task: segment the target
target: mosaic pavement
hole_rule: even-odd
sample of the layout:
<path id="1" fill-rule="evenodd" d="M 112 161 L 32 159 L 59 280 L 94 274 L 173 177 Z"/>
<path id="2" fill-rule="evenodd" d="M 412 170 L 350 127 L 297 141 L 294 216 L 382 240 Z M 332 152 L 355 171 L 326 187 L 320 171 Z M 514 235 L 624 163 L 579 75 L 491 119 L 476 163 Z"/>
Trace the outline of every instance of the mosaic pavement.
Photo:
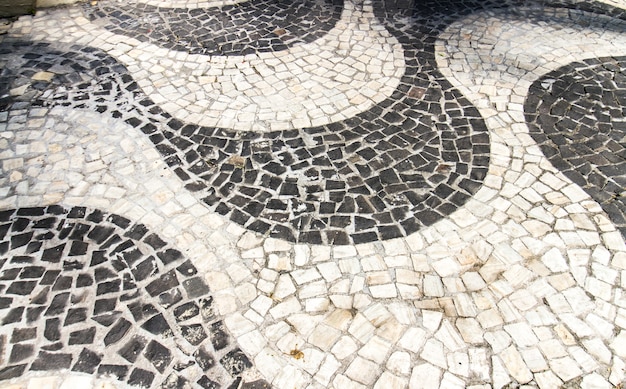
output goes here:
<path id="1" fill-rule="evenodd" d="M 626 116 L 626 3 L 595 1 L 329 1 L 148 1 L 101 1 L 44 11 L 3 24 L 0 47 L 0 373 L 2 387 L 29 388 L 109 387 L 290 388 L 401 388 L 622 387 L 626 379 L 626 205 L 623 201 Z"/>

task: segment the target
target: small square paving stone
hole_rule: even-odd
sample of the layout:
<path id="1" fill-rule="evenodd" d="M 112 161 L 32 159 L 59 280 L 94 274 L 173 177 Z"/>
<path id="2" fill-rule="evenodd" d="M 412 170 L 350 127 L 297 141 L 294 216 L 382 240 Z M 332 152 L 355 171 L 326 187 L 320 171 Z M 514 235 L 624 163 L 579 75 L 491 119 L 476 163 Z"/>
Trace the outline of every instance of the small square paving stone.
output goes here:
<path id="1" fill-rule="evenodd" d="M 37 328 L 30 327 L 32 328 L 15 328 L 12 333 L 10 340 L 11 343 L 17 343 L 34 339 L 37 335 Z"/>
<path id="2" fill-rule="evenodd" d="M 168 367 L 172 360 L 171 352 L 166 347 L 159 343 L 154 340 L 150 342 L 145 350 L 144 355 L 155 367 L 159 372 L 163 373 L 167 367 Z"/>
<path id="3" fill-rule="evenodd" d="M 152 383 L 154 379 L 154 374 L 148 371 L 138 368 L 136 368 L 131 372 L 127 382 L 130 385 L 137 386 L 147 388 L 151 387 Z"/>
<path id="4" fill-rule="evenodd" d="M 352 379 L 361 383 L 365 385 L 372 385 L 374 382 L 378 374 L 378 367 L 376 363 L 367 360 L 357 356 L 349 366 L 346 371 L 346 375 Z"/>
<path id="5" fill-rule="evenodd" d="M 62 369 L 69 369 L 73 358 L 71 354 L 57 353 L 52 353 L 41 351 L 38 354 L 31 367 L 32 370 L 52 370 L 61 368 Z"/>
<path id="6" fill-rule="evenodd" d="M 192 299 L 194 298 L 203 296 L 209 293 L 209 289 L 202 279 L 195 277 L 183 281 L 183 286 L 187 292 L 188 297 Z"/>
<path id="7" fill-rule="evenodd" d="M 34 354 L 34 346 L 31 344 L 16 344 L 12 346 L 9 362 L 13 364 L 21 361 L 30 357 Z"/>
<path id="8" fill-rule="evenodd" d="M 102 355 L 94 352 L 86 348 L 84 348 L 79 355 L 78 359 L 72 368 L 72 372 L 73 371 L 81 372 L 89 374 L 93 374 L 100 363 L 102 359 Z"/>
<path id="9" fill-rule="evenodd" d="M 229 352 L 220 359 L 220 362 L 224 367 L 232 376 L 236 376 L 248 368 L 252 366 L 251 362 L 245 354 L 239 349 L 236 349 Z"/>

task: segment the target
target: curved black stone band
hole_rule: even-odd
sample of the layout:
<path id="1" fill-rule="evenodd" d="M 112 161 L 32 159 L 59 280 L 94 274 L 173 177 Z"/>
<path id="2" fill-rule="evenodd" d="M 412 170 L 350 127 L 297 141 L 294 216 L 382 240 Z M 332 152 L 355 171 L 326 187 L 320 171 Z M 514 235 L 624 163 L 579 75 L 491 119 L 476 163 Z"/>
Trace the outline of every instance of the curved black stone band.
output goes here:
<path id="1" fill-rule="evenodd" d="M 526 15 L 529 23 L 536 20 L 545 21 L 544 16 L 552 12 L 546 12 L 559 8 L 584 12 L 598 16 L 602 15 L 615 20 L 619 19 L 626 20 L 626 9 L 613 6 L 609 4 L 594 1 L 564 0 L 504 0 L 500 1 L 488 0 L 395 0 L 373 0 L 377 5 L 374 10 L 382 18 L 393 18 L 398 16 L 414 18 L 427 24 L 432 28 L 436 28 L 442 31 L 451 23 L 465 16 L 479 11 L 504 10 L 517 17 Z M 606 26 L 607 28 L 611 28 L 610 24 Z M 567 22 L 572 23 L 571 18 Z M 420 28 L 416 23 L 415 27 Z"/>
<path id="2" fill-rule="evenodd" d="M 550 162 L 597 201 L 626 239 L 626 199 L 623 192 L 626 187 L 626 57 L 609 57 L 607 58 L 591 59 L 567 65 L 545 75 L 531 85 L 524 107 L 526 119 L 532 136 Z"/>
<path id="3" fill-rule="evenodd" d="M 292 241 L 337 244 L 358 243 L 398 237 L 414 232 L 424 225 L 429 225 L 456 210 L 479 188 L 487 170 L 489 158 L 489 136 L 477 110 L 444 80 L 431 64 L 422 60 L 423 52 L 417 49 L 406 50 L 408 69 L 399 88 L 392 96 L 368 111 L 347 120 L 320 127 L 263 134 L 245 133 L 186 124 L 169 117 L 140 91 L 125 68 L 109 56 L 95 49 L 75 47 L 56 52 L 43 44 L 30 47 L 6 42 L 6 55 L 13 58 L 13 70 L 6 68 L 0 83 L 8 86 L 30 82 L 29 76 L 39 70 L 54 70 L 60 73 L 48 84 L 38 81 L 32 83 L 21 103 L 14 107 L 12 98 L 6 98 L 7 109 L 22 109 L 32 100 L 37 105 L 62 105 L 108 111 L 146 133 L 189 190 L 202 192 L 204 201 L 218 212 L 249 229 Z"/>
<path id="4" fill-rule="evenodd" d="M 324 36 L 334 27 L 341 16 L 344 0 L 307 0 L 303 1 L 277 0 L 256 0 L 228 6 L 203 9 L 161 8 L 139 3 L 125 4 L 108 1 L 99 1 L 94 5 L 85 5 L 84 10 L 89 19 L 94 22 L 103 24 L 106 29 L 114 33 L 132 37 L 144 42 L 149 42 L 165 48 L 194 54 L 217 55 L 242 55 L 285 50 L 293 45 L 311 42 Z"/>
<path id="5" fill-rule="evenodd" d="M 6 45 L 5 55 L 15 59 L 4 72 L 3 84 L 30 82 L 29 76 L 38 69 L 53 69 L 59 73 L 50 84 L 35 81 L 17 106 L 10 97 L 6 104 L 14 109 L 24 108 L 33 99 L 37 105 L 62 105 L 108 112 L 145 132 L 189 190 L 198 192 L 212 209 L 251 230 L 295 242 L 334 244 L 361 243 L 407 235 L 448 215 L 463 205 L 479 188 L 486 174 L 489 161 L 489 136 L 479 113 L 438 71 L 434 55 L 434 43 L 439 33 L 459 18 L 477 10 L 503 6 L 498 2 L 426 2 L 423 9 L 397 9 L 378 1 L 374 3 L 377 16 L 385 26 L 403 44 L 407 70 L 394 94 L 369 110 L 346 120 L 319 127 L 259 134 L 196 126 L 172 119 L 141 92 L 126 69 L 112 58 L 98 50 L 76 46 L 58 51 L 39 45 L 33 48 Z M 407 12 L 413 15 L 408 29 L 407 18 L 401 16 Z"/>
<path id="6" fill-rule="evenodd" d="M 108 375 L 135 386 L 180 388 L 190 383 L 212 388 L 227 387 L 270 388 L 265 381 L 243 382 L 242 373 L 253 365 L 227 333 L 224 325 L 216 311 L 209 289 L 191 262 L 143 225 L 133 224 L 123 217 L 81 207 L 68 209 L 58 206 L 0 211 L 0 332 L 7 341 L 0 367 L 0 381 L 17 377 L 28 371 L 57 371 L 62 369 L 95 375 Z M 189 369 L 196 364 L 201 372 Z"/>

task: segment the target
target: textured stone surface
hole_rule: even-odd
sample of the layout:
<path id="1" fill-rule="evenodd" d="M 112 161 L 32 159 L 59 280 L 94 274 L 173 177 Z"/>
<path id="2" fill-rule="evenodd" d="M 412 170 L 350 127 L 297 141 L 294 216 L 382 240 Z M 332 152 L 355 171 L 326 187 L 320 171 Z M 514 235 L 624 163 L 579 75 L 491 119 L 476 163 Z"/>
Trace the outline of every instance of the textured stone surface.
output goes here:
<path id="1" fill-rule="evenodd" d="M 619 162 L 602 166 L 586 148 L 587 160 L 573 155 L 575 142 L 561 142 L 563 134 L 608 158 L 621 158 L 623 57 L 626 53 L 624 10 L 601 2 L 345 1 L 341 4 L 316 3 L 310 14 L 296 13 L 293 23 L 326 18 L 334 24 L 311 29 L 317 38 L 295 37 L 285 47 L 269 45 L 245 55 L 189 54 L 204 47 L 201 40 L 180 50 L 168 50 L 184 27 L 197 32 L 197 22 L 247 15 L 239 32 L 251 46 L 263 12 L 242 1 L 147 1 L 122 3 L 106 2 L 52 10 L 6 24 L 1 36 L 0 209 L 7 211 L 0 225 L 0 338 L 2 386 L 99 388 L 124 386 L 282 388 L 619 387 L 625 385 L 626 247 L 619 223 L 590 188 L 600 182 L 590 171 L 604 171 L 613 203 L 620 203 Z M 359 197 L 364 187 L 386 202 L 382 211 L 365 212 Z M 430 154 L 440 159 L 435 168 L 410 164 Z M 611 134 L 616 140 L 586 138 L 587 127 L 602 129 L 594 135 Z M 559 133 L 541 126 L 541 118 L 558 123 Z M 306 230 L 305 215 L 324 221 Z M 421 223 L 413 234 L 407 229 L 409 217 Z M 145 31 L 149 18 L 158 18 L 154 31 Z M 323 245 L 305 235 L 319 230 Z M 472 190 L 460 186 L 464 178 L 477 183 Z M 260 229 L 258 220 L 271 220 L 272 228 Z M 456 175 L 464 162 L 469 167 L 464 177 Z M 105 14 L 90 20 L 87 14 L 99 10 Z M 447 152 L 455 145 L 459 161 Z"/>
<path id="2" fill-rule="evenodd" d="M 82 207 L 49 206 L 4 210 L 0 215 L 2 235 L 0 244 L 3 254 L 0 282 L 6 302 L 2 333 L 12 336 L 4 351 L 9 356 L 0 373 L 4 379 L 14 378 L 27 371 L 50 371 L 62 369 L 89 374 L 109 372 L 130 385 L 148 387 L 168 384 L 172 368 L 187 381 L 200 381 L 210 375 L 218 386 L 228 387 L 232 382 L 241 380 L 241 373 L 253 366 L 247 356 L 238 348 L 217 317 L 211 316 L 186 325 L 199 312 L 198 305 L 211 310 L 211 293 L 203 281 L 194 276 L 196 271 L 178 250 L 153 242 L 161 240 L 141 224 L 132 224 L 124 217 Z M 155 270 L 152 274 L 140 273 L 138 268 L 149 261 Z M 179 302 L 171 303 L 166 296 L 175 290 L 180 296 Z M 189 306 L 196 307 L 195 315 L 181 315 Z M 196 348 L 195 360 L 186 354 Z M 196 289 L 188 290 L 187 284 L 194 284 Z M 103 339 L 105 350 L 97 339 Z"/>
<path id="3" fill-rule="evenodd" d="M 8 17 L 12 17 L 29 14 L 32 14 L 35 10 L 36 1 L 30 0 L 4 0 L 0 2 L 0 17 L 4 18 Z"/>
<path id="4" fill-rule="evenodd" d="M 624 138 L 626 130 L 626 118 L 624 110 L 626 95 L 626 59 L 622 57 L 612 58 L 608 57 L 588 60 L 571 64 L 547 74 L 532 84 L 525 106 L 526 117 L 531 124 L 530 128 L 531 134 L 553 165 L 562 171 L 570 179 L 590 194 L 603 208 L 613 223 L 619 226 L 622 235 L 626 235 L 626 207 L 622 196 L 625 183 L 626 165 L 624 165 Z"/>
<path id="5" fill-rule="evenodd" d="M 74 47 L 84 54 L 67 60 L 61 51 L 51 50 L 44 56 L 42 46 L 26 49 L 19 68 L 23 78 L 32 72 L 42 71 L 52 61 L 73 72 L 45 83 L 36 79 L 31 91 L 42 98 L 34 104 L 46 106 L 61 104 L 107 111 L 148 134 L 167 162 L 187 184 L 187 190 L 205 192 L 204 202 L 217 212 L 253 231 L 295 242 L 337 244 L 361 243 L 407 235 L 435 222 L 463 205 L 480 186 L 489 162 L 489 137 L 478 112 L 453 90 L 433 66 L 432 38 L 437 30 L 408 35 L 397 33 L 400 40 L 406 41 L 405 60 L 410 65 L 394 95 L 373 108 L 352 118 L 325 126 L 244 136 L 225 129 L 200 127 L 172 119 L 139 91 L 138 86 L 125 69 L 109 56 L 90 49 Z M 124 113 L 100 103 L 106 98 L 115 101 L 128 92 L 134 96 Z M 9 90 L 26 83 L 12 75 L 3 82 Z M 91 87 L 99 90 L 97 101 L 87 97 Z M 6 50 L 14 56 L 22 43 Z M 96 81 L 95 85 L 84 81 L 85 76 Z M 85 70 L 86 75 L 75 74 L 77 69 Z"/>
<path id="6" fill-rule="evenodd" d="M 333 1 L 308 1 L 299 3 L 267 1 L 244 2 L 240 4 L 222 7 L 217 13 L 214 9 L 182 8 L 164 9 L 141 3 L 131 3 L 127 5 L 109 5 L 105 2 L 86 6 L 86 13 L 92 21 L 99 23 L 102 17 L 105 28 L 116 34 L 125 35 L 143 41 L 152 42 L 172 50 L 187 51 L 193 54 L 222 55 L 243 55 L 261 52 L 284 50 L 292 45 L 310 42 L 322 37 L 338 22 L 344 3 L 340 0 Z"/>
<path id="7" fill-rule="evenodd" d="M 395 105 L 403 108 L 402 113 L 386 112 L 381 109 L 326 127 L 247 136 L 243 139 L 228 130 L 199 127 L 172 119 L 138 91 L 137 85 L 122 68 L 110 57 L 86 48 L 77 48 L 84 54 L 68 60 L 61 52 L 52 50 L 45 54 L 45 43 L 35 46 L 16 44 L 12 47 L 6 49 L 13 55 L 23 49 L 20 79 L 8 74 L 3 85 L 12 90 L 29 74 L 55 63 L 70 71 L 47 82 L 33 81 L 31 93 L 42 97 L 34 101 L 35 106 L 66 104 L 105 112 L 109 110 L 104 100 L 114 101 L 128 93 L 133 94 L 133 104 L 123 113 L 114 108 L 110 113 L 148 134 L 169 165 L 187 183 L 186 188 L 204 195 L 203 201 L 218 213 L 253 231 L 287 240 L 311 243 L 347 244 L 399 237 L 431 224 L 463 205 L 479 187 L 488 162 L 488 138 L 479 117 L 445 119 L 437 127 L 443 131 L 441 135 L 431 129 L 439 120 L 429 113 L 410 108 L 419 102 L 408 97 Z M 431 103 L 424 103 L 424 107 L 439 106 L 443 91 L 435 87 Z M 88 70 L 88 77 L 98 80 L 95 85 L 84 81 L 72 66 Z M 79 84 L 67 85 L 68 77 L 80 80 Z M 95 99 L 87 97 L 94 87 L 98 91 Z M 449 121 L 455 120 L 460 127 L 452 127 Z M 11 107 L 22 108 L 21 104 L 9 103 Z M 380 118 L 369 117 L 377 111 Z M 471 123 L 480 127 L 472 131 Z M 452 116 L 462 113 L 458 108 Z"/>

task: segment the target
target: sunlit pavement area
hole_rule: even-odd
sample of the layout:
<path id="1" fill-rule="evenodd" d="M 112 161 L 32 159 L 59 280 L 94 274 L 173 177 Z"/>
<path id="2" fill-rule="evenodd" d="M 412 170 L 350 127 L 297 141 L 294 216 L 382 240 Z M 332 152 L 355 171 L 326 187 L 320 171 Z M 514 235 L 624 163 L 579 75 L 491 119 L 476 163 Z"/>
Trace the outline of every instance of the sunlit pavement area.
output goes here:
<path id="1" fill-rule="evenodd" d="M 621 388 L 626 377 L 626 3 L 612 1 L 302 0 L 197 1 L 193 0 L 103 0 L 44 10 L 2 23 L 0 46 L 0 386 L 6 388 L 475 388 Z"/>

